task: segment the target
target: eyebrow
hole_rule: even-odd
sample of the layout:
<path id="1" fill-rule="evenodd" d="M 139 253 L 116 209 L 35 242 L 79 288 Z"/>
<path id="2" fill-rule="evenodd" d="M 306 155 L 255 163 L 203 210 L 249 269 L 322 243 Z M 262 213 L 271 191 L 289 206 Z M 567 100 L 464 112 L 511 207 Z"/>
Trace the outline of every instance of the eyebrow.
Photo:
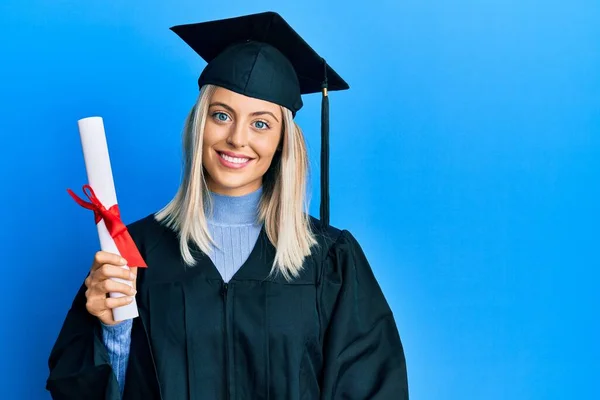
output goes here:
<path id="1" fill-rule="evenodd" d="M 254 112 L 249 115 L 254 116 L 258 116 L 267 114 L 271 116 L 278 122 L 279 122 L 278 118 L 271 112 L 267 111 L 257 111 L 259 112 Z"/>
<path id="2" fill-rule="evenodd" d="M 234 109 L 228 105 L 224 103 L 220 102 L 213 102 L 215 103 L 211 103 L 209 107 L 213 107 L 220 106 L 224 108 L 230 112 L 235 115 L 236 113 Z M 264 115 L 266 114 L 271 116 L 278 122 L 280 121 L 279 120 L 272 112 L 268 111 L 258 111 L 250 114 L 252 116 L 257 116 Z"/>

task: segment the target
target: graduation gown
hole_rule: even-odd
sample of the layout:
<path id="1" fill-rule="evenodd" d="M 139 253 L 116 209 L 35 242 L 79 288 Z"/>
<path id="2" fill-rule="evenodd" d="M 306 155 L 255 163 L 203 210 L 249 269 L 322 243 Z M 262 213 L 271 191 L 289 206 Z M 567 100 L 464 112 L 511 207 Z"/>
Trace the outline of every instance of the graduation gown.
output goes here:
<path id="1" fill-rule="evenodd" d="M 394 318 L 359 244 L 349 232 L 331 227 L 323 229 L 318 220 L 310 218 L 319 243 L 305 262 L 301 275 L 289 283 L 281 276 L 268 276 L 276 252 L 263 227 L 251 254 L 229 283 L 225 283 L 209 257 L 196 249 L 194 254 L 199 263 L 193 267 L 184 266 L 176 233 L 158 222 L 151 215 L 127 226 L 148 266 L 147 270 L 138 268 L 137 299 L 140 316 L 133 321 L 130 353 L 123 398 L 127 400 L 282 399 L 408 399 L 407 374 L 403 349 Z M 85 286 L 81 285 L 50 355 L 47 388 L 55 399 L 120 399 L 121 395 L 103 342 L 100 322 L 85 309 Z"/>

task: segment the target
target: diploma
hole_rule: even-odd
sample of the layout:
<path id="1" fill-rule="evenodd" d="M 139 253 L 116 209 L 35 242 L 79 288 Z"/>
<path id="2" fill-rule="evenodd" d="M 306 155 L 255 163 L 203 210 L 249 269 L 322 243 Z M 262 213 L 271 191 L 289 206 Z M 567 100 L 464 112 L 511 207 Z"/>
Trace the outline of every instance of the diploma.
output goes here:
<path id="1" fill-rule="evenodd" d="M 121 267 L 129 271 L 129 267 L 147 267 L 120 217 L 103 121 L 101 117 L 90 117 L 79 120 L 78 124 L 85 163 L 89 185 L 84 185 L 84 191 L 90 201 L 86 202 L 78 197 L 70 190 L 68 191 L 79 205 L 94 211 L 101 250 L 112 253 L 118 254 L 126 259 L 129 265 Z M 115 321 L 120 321 L 134 318 L 139 315 L 135 296 L 132 302 L 124 306 L 113 308 L 113 317 Z M 132 282 L 116 278 L 111 279 L 131 286 Z M 121 293 L 110 293 L 110 297 L 116 298 L 126 296 Z"/>

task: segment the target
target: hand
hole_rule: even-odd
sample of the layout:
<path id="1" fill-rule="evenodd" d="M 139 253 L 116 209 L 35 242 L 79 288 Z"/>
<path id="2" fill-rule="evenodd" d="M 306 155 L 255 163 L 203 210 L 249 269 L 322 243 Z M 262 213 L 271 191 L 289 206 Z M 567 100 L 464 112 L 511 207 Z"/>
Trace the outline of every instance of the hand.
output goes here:
<path id="1" fill-rule="evenodd" d="M 87 300 L 86 308 L 89 313 L 99 318 L 101 322 L 107 325 L 113 325 L 117 323 L 113 318 L 112 309 L 118 307 L 131 303 L 136 292 L 137 267 L 133 267 L 129 269 L 123 268 L 126 264 L 125 260 L 117 254 L 101 251 L 96 253 L 89 275 L 84 282 L 87 288 L 85 295 Z M 109 292 L 119 292 L 125 296 L 112 298 L 107 296 Z M 125 281 L 124 283 L 116 281 L 110 278 L 119 278 Z"/>

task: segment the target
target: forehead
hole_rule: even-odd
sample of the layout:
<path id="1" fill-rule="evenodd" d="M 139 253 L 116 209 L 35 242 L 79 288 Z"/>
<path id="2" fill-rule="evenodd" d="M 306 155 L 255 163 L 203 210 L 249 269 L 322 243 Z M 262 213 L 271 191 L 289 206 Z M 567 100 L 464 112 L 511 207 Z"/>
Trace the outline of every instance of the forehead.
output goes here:
<path id="1" fill-rule="evenodd" d="M 274 115 L 280 115 L 280 106 L 274 103 L 251 97 L 249 97 L 221 87 L 217 87 L 211 98 L 211 103 L 218 102 L 227 104 L 237 112 L 242 113 L 251 113 L 259 111 L 269 111 L 277 114 Z"/>

